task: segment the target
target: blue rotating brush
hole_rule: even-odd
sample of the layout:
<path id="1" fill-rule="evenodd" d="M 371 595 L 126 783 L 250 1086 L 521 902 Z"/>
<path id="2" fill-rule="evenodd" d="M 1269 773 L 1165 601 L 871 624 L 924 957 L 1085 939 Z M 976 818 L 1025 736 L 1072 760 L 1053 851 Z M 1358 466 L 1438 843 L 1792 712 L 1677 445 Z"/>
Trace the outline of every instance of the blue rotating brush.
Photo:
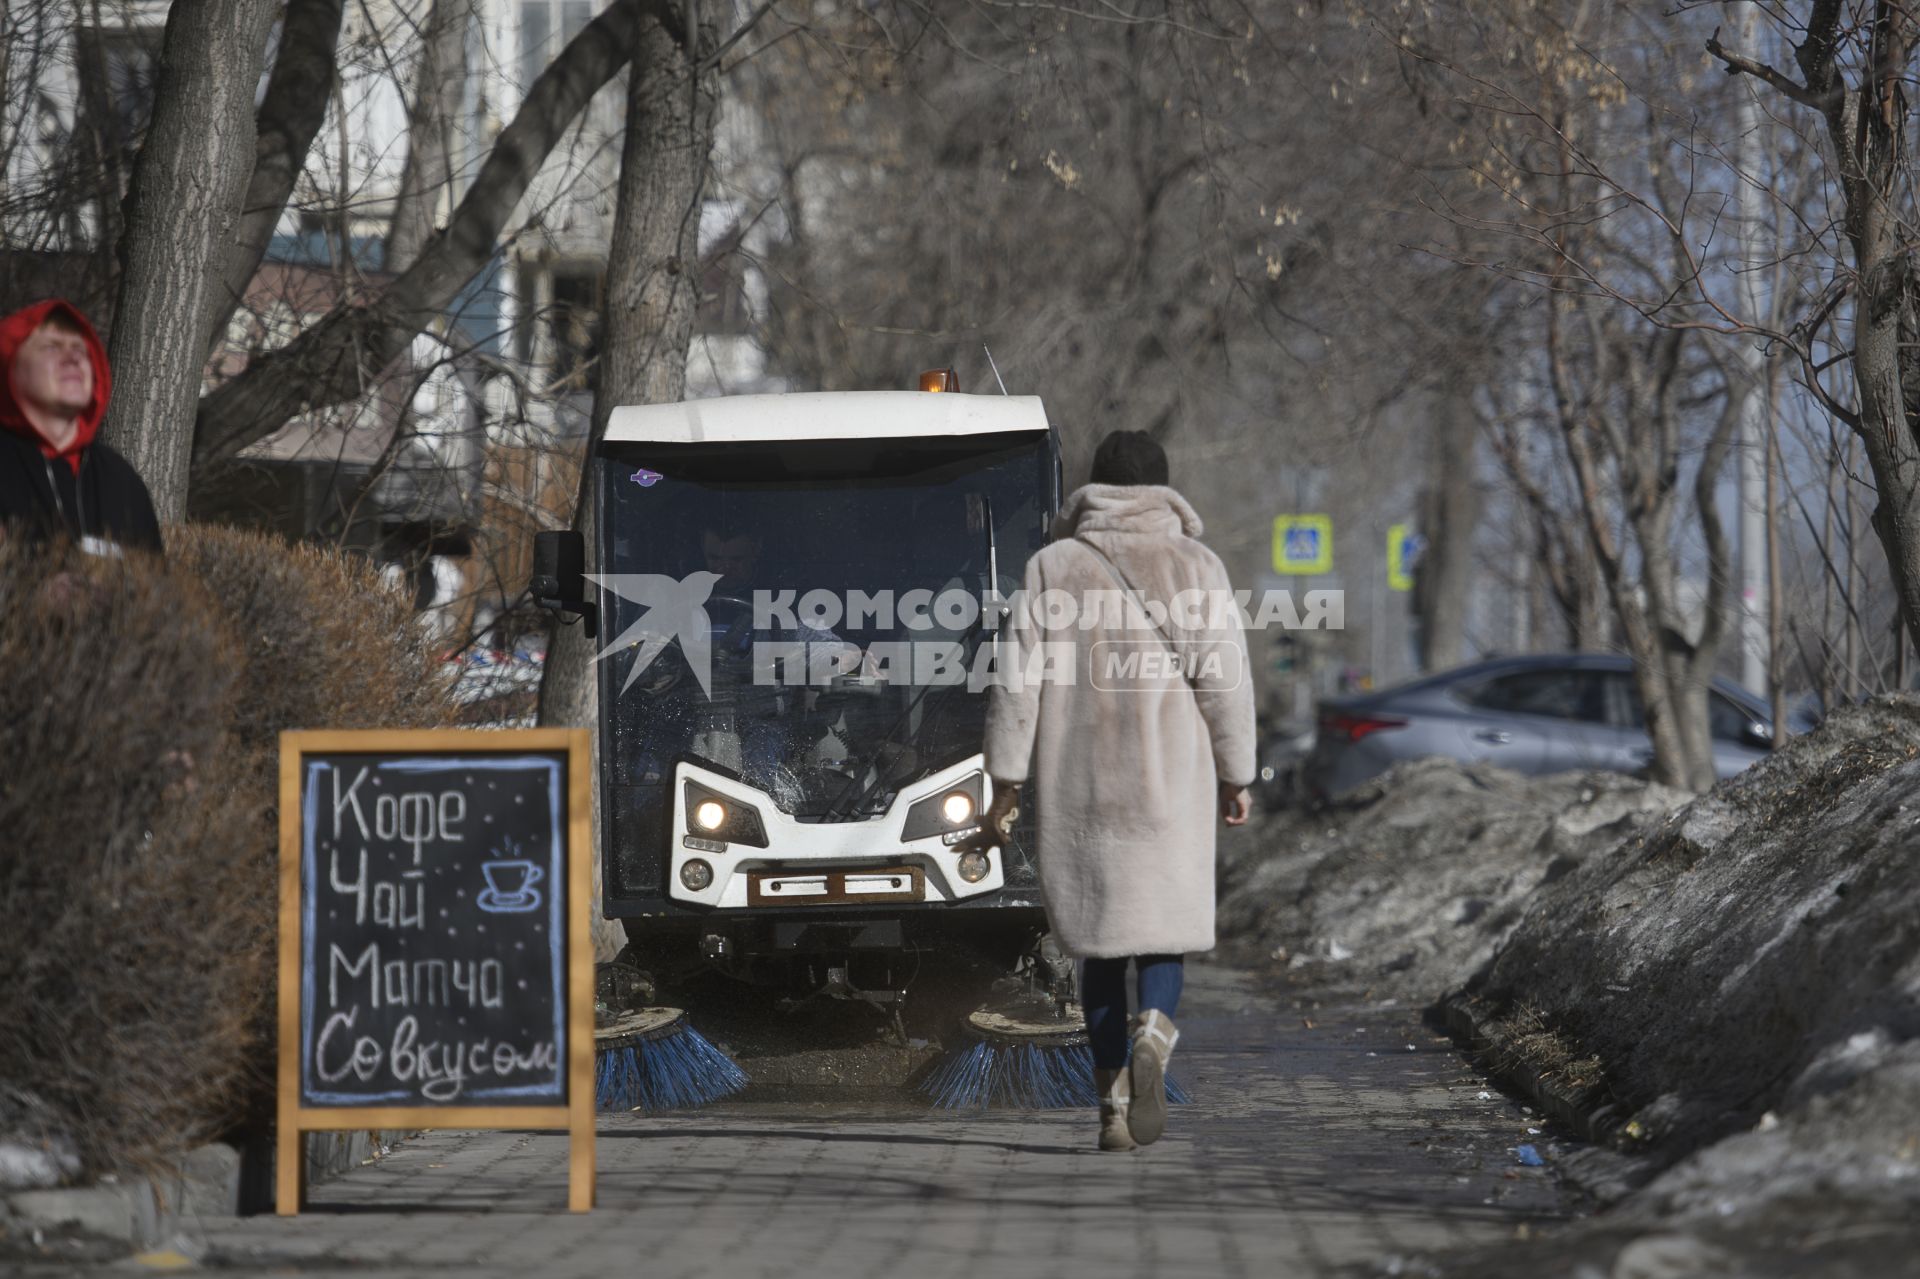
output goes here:
<path id="1" fill-rule="evenodd" d="M 1093 1059 L 1077 1006 L 1068 1004 L 1060 1016 L 1023 1017 L 984 1008 L 969 1015 L 962 1027 L 967 1046 L 946 1057 L 923 1079 L 919 1090 L 930 1097 L 935 1107 L 945 1109 L 981 1109 L 990 1106 L 1024 1109 L 1095 1107 L 1099 1101 L 1093 1078 Z M 1191 1098 L 1169 1073 L 1165 1084 L 1169 1102 L 1184 1104 Z"/>
<path id="2" fill-rule="evenodd" d="M 733 1060 L 693 1028 L 681 1008 L 648 1007 L 621 1013 L 607 1024 L 596 1027 L 596 1108 L 601 1111 L 659 1111 L 701 1106 L 745 1089 L 749 1078 Z"/>

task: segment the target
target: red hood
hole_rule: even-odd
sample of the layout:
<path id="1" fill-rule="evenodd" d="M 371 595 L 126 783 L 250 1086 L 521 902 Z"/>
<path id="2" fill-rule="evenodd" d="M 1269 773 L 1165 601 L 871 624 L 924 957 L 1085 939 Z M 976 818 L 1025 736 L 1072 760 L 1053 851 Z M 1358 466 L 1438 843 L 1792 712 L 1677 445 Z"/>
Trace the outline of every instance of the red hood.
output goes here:
<path id="1" fill-rule="evenodd" d="M 38 443 L 46 457 L 64 457 L 77 474 L 84 450 L 93 442 L 103 418 L 111 392 L 111 373 L 104 347 L 87 318 L 75 307 L 62 299 L 48 299 L 33 304 L 0 319 L 0 368 L 5 369 L 5 377 L 0 379 L 0 428 Z M 13 363 L 20 346 L 55 311 L 72 321 L 87 339 L 95 380 L 92 401 L 79 417 L 77 433 L 64 449 L 55 449 L 26 418 L 15 396 L 12 380 Z"/>

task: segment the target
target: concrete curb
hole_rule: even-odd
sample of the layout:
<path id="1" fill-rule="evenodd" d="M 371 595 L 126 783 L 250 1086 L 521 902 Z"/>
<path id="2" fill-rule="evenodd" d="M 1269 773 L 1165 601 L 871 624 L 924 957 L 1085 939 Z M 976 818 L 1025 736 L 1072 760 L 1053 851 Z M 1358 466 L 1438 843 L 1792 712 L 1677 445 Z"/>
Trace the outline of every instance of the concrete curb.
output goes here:
<path id="1" fill-rule="evenodd" d="M 1604 1083 L 1579 1087 L 1527 1064 L 1517 1046 L 1518 1030 L 1486 1001 L 1462 991 L 1444 997 L 1435 1007 L 1448 1033 L 1477 1066 L 1501 1088 L 1522 1098 L 1540 1114 L 1590 1145 L 1556 1165 L 1576 1186 L 1604 1204 L 1618 1201 L 1658 1174 L 1666 1161 L 1634 1149 L 1629 1113 Z"/>
<path id="2" fill-rule="evenodd" d="M 190 1151 L 170 1169 L 157 1175 L 115 1178 L 87 1186 L 17 1191 L 0 1198 L 0 1218 L 10 1229 L 71 1231 L 140 1248 L 194 1233 L 203 1218 L 232 1218 L 238 1211 L 241 1161 L 240 1153 L 231 1146 L 215 1143 Z"/>
<path id="3" fill-rule="evenodd" d="M 0 1227 L 10 1232 L 69 1231 L 139 1249 L 189 1240 L 201 1234 L 201 1222 L 235 1218 L 244 1208 L 271 1211 L 271 1141 L 259 1143 L 265 1158 L 245 1159 L 235 1147 L 217 1142 L 194 1149 L 161 1174 L 108 1177 L 92 1185 L 16 1191 L 0 1195 Z M 397 1145 L 409 1131 L 357 1131 L 309 1133 L 307 1145 L 308 1184 L 319 1184 L 342 1175 Z M 266 1182 L 263 1198 L 258 1165 L 264 1165 Z"/>
<path id="4" fill-rule="evenodd" d="M 1581 1087 L 1545 1074 L 1525 1062 L 1516 1047 L 1514 1030 L 1485 1001 L 1463 991 L 1442 999 L 1439 1008 L 1447 1031 L 1489 1076 L 1509 1090 L 1525 1098 L 1536 1110 L 1589 1143 L 1613 1146 L 1626 1121 L 1604 1084 Z"/>

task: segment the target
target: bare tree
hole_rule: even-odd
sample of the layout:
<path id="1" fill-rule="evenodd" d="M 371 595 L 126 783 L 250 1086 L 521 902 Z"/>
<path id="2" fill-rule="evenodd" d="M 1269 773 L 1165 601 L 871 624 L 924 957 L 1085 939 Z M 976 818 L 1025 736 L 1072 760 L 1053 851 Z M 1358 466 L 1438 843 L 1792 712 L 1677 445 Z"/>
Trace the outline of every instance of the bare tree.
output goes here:
<path id="1" fill-rule="evenodd" d="M 1506 206 L 1494 215 L 1456 202 L 1453 191 L 1435 184 L 1434 202 L 1451 234 L 1437 252 L 1458 253 L 1458 232 L 1470 231 L 1469 259 L 1543 291 L 1540 319 L 1526 330 L 1536 344 L 1531 361 L 1567 471 L 1570 500 L 1627 651 L 1653 749 L 1651 772 L 1658 780 L 1699 790 L 1715 779 L 1707 699 L 1732 605 L 1732 548 L 1716 502 L 1748 380 L 1734 372 L 1730 338 L 1756 329 L 1718 297 L 1711 283 L 1729 270 L 1707 226 L 1734 207 L 1734 190 L 1702 177 L 1695 120 L 1733 112 L 1699 90 L 1679 101 L 1666 46 L 1683 33 L 1650 31 L 1631 11 L 1601 6 L 1494 6 L 1458 31 L 1410 18 L 1400 28 L 1399 44 L 1422 66 L 1444 68 L 1476 124 L 1455 143 L 1475 156 L 1473 185 L 1499 192 Z M 1544 525 L 1552 525 L 1555 487 L 1520 489 Z M 1508 443 L 1500 451 L 1515 476 L 1524 451 Z"/>
<path id="2" fill-rule="evenodd" d="M 1467 341 L 1493 288 L 1487 276 L 1406 249 L 1418 228 L 1408 177 L 1440 123 L 1395 83 L 1395 53 L 1332 8 L 1259 5 L 1232 12 L 1176 2 L 1092 17 L 1050 7 L 872 5 L 801 33 L 760 58 L 740 88 L 763 114 L 781 179 L 766 211 L 786 232 L 764 265 L 774 281 L 767 341 L 777 368 L 799 385 L 839 390 L 902 386 L 922 367 L 955 363 L 968 390 L 996 390 L 984 343 L 1013 393 L 1041 393 L 1064 435 L 1070 484 L 1081 477 L 1095 442 L 1111 428 L 1146 430 L 1162 441 L 1236 580 L 1274 586 L 1271 523 L 1281 513 L 1323 512 L 1335 520 L 1338 583 L 1363 592 L 1384 581 L 1387 526 L 1422 522 L 1420 498 L 1443 455 L 1470 476 L 1478 449 L 1441 441 L 1439 422 L 1471 420 L 1475 380 L 1498 366 Z M 1381 657 L 1401 666 L 1404 603 L 1381 589 L 1382 609 L 1349 608 L 1349 632 L 1330 637 L 1324 672 Z M 1444 535 L 1426 527 L 1429 583 L 1457 582 L 1472 558 L 1479 512 L 1454 486 Z M 1466 619 L 1442 608 L 1430 633 L 1449 650 Z"/>
<path id="3" fill-rule="evenodd" d="M 1920 635 L 1920 276 L 1912 267 L 1916 228 L 1912 144 L 1907 134 L 1908 90 L 1920 41 L 1920 14 L 1889 1 L 1811 0 L 1762 10 L 1776 37 L 1791 45 L 1797 77 L 1766 60 L 1763 50 L 1727 48 L 1716 33 L 1705 45 L 1729 73 L 1757 78 L 1786 102 L 1815 113 L 1826 130 L 1826 166 L 1842 197 L 1846 260 L 1834 260 L 1839 285 L 1820 310 L 1802 320 L 1802 334 L 1824 325 L 1847 325 L 1834 340 L 1850 357 L 1856 396 L 1852 403 L 1826 395 L 1828 410 L 1851 428 L 1865 449 L 1878 500 L 1871 519 L 1892 571 L 1907 632 Z M 1820 369 L 1807 369 L 1808 387 L 1821 391 Z"/>
<path id="4" fill-rule="evenodd" d="M 166 515 L 185 510 L 189 474 L 203 479 L 293 420 L 318 424 L 332 411 L 392 427 L 407 352 L 520 229 L 519 206 L 596 91 L 626 66 L 642 17 L 671 25 L 678 20 L 666 0 L 616 0 L 569 39 L 521 95 L 515 115 L 495 136 L 462 140 L 479 165 L 455 174 L 448 148 L 449 121 L 470 88 L 463 75 L 472 9 L 458 0 L 422 6 L 418 30 L 382 30 L 406 13 L 359 11 L 364 30 L 354 51 L 338 47 L 346 6 L 339 0 L 290 0 L 284 9 L 218 0 L 182 0 L 170 7 L 153 124 L 128 114 L 138 94 L 112 95 L 126 71 L 104 67 L 102 47 L 141 49 L 137 14 L 78 16 L 63 6 L 35 4 L 6 10 L 8 106 L 0 142 L 9 159 L 4 204 L 7 278 L 20 292 L 75 291 L 76 268 L 103 267 L 104 285 L 77 291 L 110 328 L 119 387 L 109 431 L 147 476 Z M 407 146 L 384 272 L 363 269 L 349 251 L 348 222 L 359 218 L 339 69 L 371 52 L 398 86 L 406 65 Z M 339 233 L 330 262 L 321 267 L 266 261 L 269 244 L 303 197 L 302 220 Z M 259 74 L 275 12 L 282 13 L 263 92 Z M 119 231 L 123 157 L 137 170 Z M 332 148 L 313 147 L 330 113 L 339 133 Z M 117 236 L 120 258 L 99 251 Z"/>
<path id="5" fill-rule="evenodd" d="M 1436 407 L 1424 488 L 1421 495 L 1418 526 L 1427 543 L 1416 565 L 1413 606 L 1420 623 L 1417 636 L 1422 668 L 1432 670 L 1457 665 L 1465 659 L 1469 600 L 1476 559 L 1474 538 L 1480 515 L 1479 479 L 1475 464 L 1481 431 L 1474 406 L 1464 393 L 1443 398 Z"/>
<path id="6" fill-rule="evenodd" d="M 616 210 L 608 256 L 606 352 L 597 382 L 587 453 L 603 433 L 613 408 L 623 404 L 671 403 L 682 398 L 697 295 L 698 228 L 702 193 L 707 183 L 718 99 L 711 32 L 651 17 L 643 18 L 633 50 Z M 541 689 L 540 723 L 590 727 L 598 721 L 592 642 L 578 624 L 553 630 Z M 584 468 L 575 527 L 592 530 L 596 471 Z M 596 950 L 601 960 L 611 959 L 624 938 L 619 925 L 596 919 Z"/>
<path id="7" fill-rule="evenodd" d="M 371 379 L 389 366 L 490 260 L 494 247 L 543 162 L 587 103 L 627 62 L 644 16 L 677 27 L 679 18 L 660 0 L 615 0 L 563 49 L 528 90 L 518 114 L 502 131 L 447 225 L 427 241 L 417 258 L 372 300 L 341 306 L 285 346 L 263 354 L 201 399 L 192 447 L 193 465 L 201 467 L 227 459 L 304 411 L 349 400 L 365 392 Z"/>

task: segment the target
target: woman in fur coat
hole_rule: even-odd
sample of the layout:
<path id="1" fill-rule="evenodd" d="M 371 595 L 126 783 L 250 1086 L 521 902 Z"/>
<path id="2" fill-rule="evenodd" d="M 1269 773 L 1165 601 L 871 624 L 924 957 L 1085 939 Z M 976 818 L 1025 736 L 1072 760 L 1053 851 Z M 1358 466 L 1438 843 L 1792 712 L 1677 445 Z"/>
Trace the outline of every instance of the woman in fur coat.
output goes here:
<path id="1" fill-rule="evenodd" d="M 1166 454 L 1143 432 L 1115 432 L 1101 442 L 1090 483 L 1071 494 L 1054 524 L 1054 541 L 1031 558 L 1020 599 L 1000 637 L 1000 681 L 990 694 L 985 751 L 994 794 L 985 821 L 989 838 L 1001 838 L 1023 782 L 1033 782 L 1037 811 L 1037 860 L 1053 935 L 1067 953 L 1083 960 L 1081 994 L 1101 1101 L 1101 1150 L 1125 1150 L 1157 1140 L 1165 1125 L 1164 1071 L 1178 1034 L 1172 1021 L 1182 986 L 1182 956 L 1214 946 L 1215 820 L 1244 824 L 1255 770 L 1254 706 L 1245 642 L 1224 566 L 1198 538 L 1202 524 L 1184 497 L 1169 487 Z M 1125 981 L 1130 960 L 1136 970 L 1138 1012 L 1131 1022 L 1131 1061 Z"/>

